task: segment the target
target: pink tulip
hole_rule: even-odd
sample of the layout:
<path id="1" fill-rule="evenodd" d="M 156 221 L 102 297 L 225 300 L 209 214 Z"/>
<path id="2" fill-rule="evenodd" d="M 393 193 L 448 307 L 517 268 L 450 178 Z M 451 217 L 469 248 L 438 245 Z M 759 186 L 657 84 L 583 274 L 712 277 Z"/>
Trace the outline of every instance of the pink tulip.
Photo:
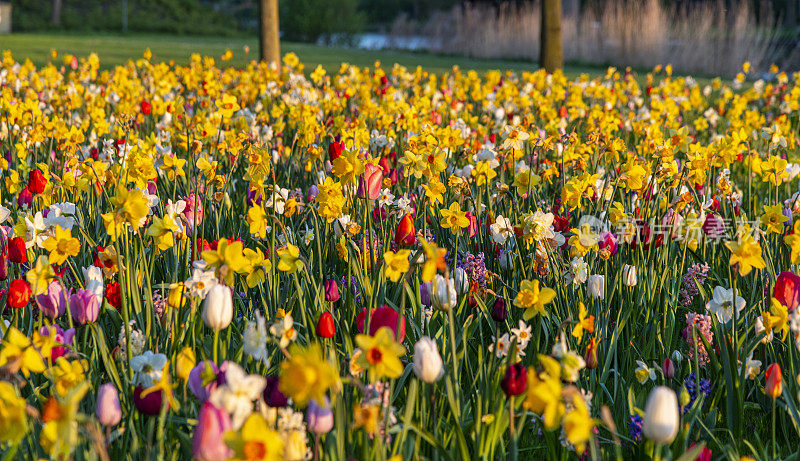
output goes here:
<path id="1" fill-rule="evenodd" d="M 357 193 L 359 197 L 366 198 L 374 200 L 380 197 L 381 191 L 383 184 L 383 171 L 381 167 L 373 164 L 367 164 L 365 167 L 365 171 L 360 179 L 359 185 Z"/>
<path id="2" fill-rule="evenodd" d="M 209 402 L 205 402 L 200 411 L 198 418 L 198 423 L 193 437 L 192 450 L 195 460 L 208 461 L 226 460 L 233 455 L 232 450 L 226 445 L 224 437 L 225 432 L 231 428 L 231 421 L 229 415 L 225 411 L 218 408 Z"/>

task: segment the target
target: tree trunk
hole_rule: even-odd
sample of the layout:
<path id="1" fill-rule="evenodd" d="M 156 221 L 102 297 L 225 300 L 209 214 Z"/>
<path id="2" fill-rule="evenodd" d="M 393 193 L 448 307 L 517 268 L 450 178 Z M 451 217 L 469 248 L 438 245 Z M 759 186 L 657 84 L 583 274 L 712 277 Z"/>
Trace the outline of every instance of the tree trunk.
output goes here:
<path id="1" fill-rule="evenodd" d="M 541 25 L 541 39 L 540 66 L 550 73 L 563 67 L 562 39 L 561 38 L 561 0 L 542 0 Z"/>
<path id="2" fill-rule="evenodd" d="M 278 65 L 280 64 L 280 48 L 279 25 L 278 0 L 258 0 L 259 12 L 259 38 L 260 56 L 261 60 Z"/>
<path id="3" fill-rule="evenodd" d="M 62 0 L 53 0 L 53 6 L 51 19 L 52 25 L 59 26 L 61 22 Z"/>

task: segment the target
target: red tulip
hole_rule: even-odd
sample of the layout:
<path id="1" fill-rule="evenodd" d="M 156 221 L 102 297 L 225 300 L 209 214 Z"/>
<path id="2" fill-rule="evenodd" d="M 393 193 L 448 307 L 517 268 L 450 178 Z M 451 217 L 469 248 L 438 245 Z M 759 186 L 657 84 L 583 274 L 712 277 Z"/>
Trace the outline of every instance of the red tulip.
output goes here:
<path id="1" fill-rule="evenodd" d="M 120 286 L 118 282 L 108 284 L 106 287 L 105 296 L 106 301 L 113 307 L 118 310 L 120 309 L 121 305 L 121 297 Z"/>
<path id="2" fill-rule="evenodd" d="M 344 143 L 339 141 L 334 141 L 329 144 L 328 148 L 329 160 L 332 162 L 340 156 L 344 149 Z"/>
<path id="3" fill-rule="evenodd" d="M 371 314 L 369 335 L 374 335 L 378 329 L 385 326 L 390 328 L 395 335 L 396 341 L 402 343 L 405 337 L 406 323 L 405 318 L 392 308 L 385 305 L 379 308 L 371 310 Z M 357 318 L 357 325 L 360 332 L 363 333 L 366 319 L 366 308 L 364 308 Z"/>
<path id="4" fill-rule="evenodd" d="M 675 373 L 675 366 L 673 361 L 668 357 L 664 359 L 662 366 L 662 370 L 665 378 L 670 378 L 674 377 Z"/>
<path id="5" fill-rule="evenodd" d="M 23 264 L 28 261 L 27 254 L 27 250 L 25 242 L 22 237 L 17 236 L 13 238 L 9 241 L 8 250 L 8 255 L 9 261 L 15 263 L 19 264 Z"/>
<path id="6" fill-rule="evenodd" d="M 18 196 L 17 202 L 19 206 L 24 208 L 32 206 L 33 200 L 33 195 L 27 186 L 21 190 Z"/>
<path id="7" fill-rule="evenodd" d="M 47 180 L 39 169 L 34 169 L 29 173 L 28 180 L 28 189 L 34 194 L 41 194 L 45 189 L 47 184 Z"/>
<path id="8" fill-rule="evenodd" d="M 140 104 L 141 111 L 143 115 L 148 115 L 151 113 L 152 107 L 151 103 L 147 101 L 141 101 Z"/>
<path id="9" fill-rule="evenodd" d="M 777 278 L 773 292 L 773 297 L 780 301 L 782 305 L 787 306 L 788 310 L 792 311 L 800 305 L 800 276 L 797 275 L 790 271 L 782 271 Z"/>
<path id="10" fill-rule="evenodd" d="M 416 235 L 413 218 L 411 214 L 406 214 L 398 224 L 395 235 L 395 243 L 400 246 L 412 246 L 416 240 Z"/>
<path id="11" fill-rule="evenodd" d="M 20 279 L 14 279 L 11 283 L 8 289 L 6 303 L 9 308 L 22 308 L 26 306 L 32 295 L 31 285 L 26 280 Z"/>
<path id="12" fill-rule="evenodd" d="M 765 393 L 774 399 L 782 394 L 782 380 L 781 369 L 778 363 L 774 363 L 769 366 L 765 372 L 766 383 L 765 388 Z"/>
<path id="13" fill-rule="evenodd" d="M 522 363 L 515 363 L 507 368 L 506 372 L 501 381 L 501 387 L 507 397 L 518 396 L 525 392 L 527 388 L 527 371 Z"/>
<path id="14" fill-rule="evenodd" d="M 326 311 L 320 315 L 317 323 L 316 328 L 317 335 L 323 338 L 332 338 L 335 334 L 335 327 L 334 320 L 330 312 Z"/>

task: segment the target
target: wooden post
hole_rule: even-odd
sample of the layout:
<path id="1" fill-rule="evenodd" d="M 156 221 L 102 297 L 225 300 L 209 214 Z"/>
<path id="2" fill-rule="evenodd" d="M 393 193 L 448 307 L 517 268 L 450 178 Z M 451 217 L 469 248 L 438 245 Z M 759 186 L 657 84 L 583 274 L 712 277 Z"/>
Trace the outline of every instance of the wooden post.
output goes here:
<path id="1" fill-rule="evenodd" d="M 279 25 L 278 0 L 258 0 L 259 12 L 259 40 L 260 56 L 261 60 L 278 65 L 280 64 L 280 48 Z"/>
<path id="2" fill-rule="evenodd" d="M 561 0 L 542 0 L 541 25 L 541 37 L 540 66 L 550 73 L 563 67 L 563 58 L 561 32 Z"/>

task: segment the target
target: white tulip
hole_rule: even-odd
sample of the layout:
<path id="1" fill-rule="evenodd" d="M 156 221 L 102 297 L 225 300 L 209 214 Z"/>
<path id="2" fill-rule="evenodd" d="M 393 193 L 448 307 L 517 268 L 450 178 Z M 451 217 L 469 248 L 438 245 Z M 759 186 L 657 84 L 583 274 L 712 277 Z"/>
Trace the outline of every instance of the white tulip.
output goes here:
<path id="1" fill-rule="evenodd" d="M 589 293 L 592 298 L 605 299 L 605 279 L 603 275 L 595 274 L 588 277 L 587 282 Z"/>
<path id="2" fill-rule="evenodd" d="M 636 286 L 638 282 L 637 275 L 637 271 L 635 266 L 624 264 L 622 272 L 622 281 L 625 286 L 631 287 Z"/>
<path id="3" fill-rule="evenodd" d="M 456 289 L 459 294 L 463 294 L 469 290 L 469 276 L 463 268 L 457 267 L 454 272 L 454 280 Z"/>
<path id="4" fill-rule="evenodd" d="M 418 378 L 428 383 L 432 383 L 440 379 L 444 372 L 442 359 L 439 353 L 437 345 L 435 341 L 425 335 L 414 345 L 413 369 Z"/>
<path id="5" fill-rule="evenodd" d="M 85 282 L 85 289 L 94 293 L 102 303 L 104 292 L 104 281 L 101 269 L 95 266 L 91 266 L 89 267 L 84 267 L 82 270 Z"/>
<path id="6" fill-rule="evenodd" d="M 677 396 L 673 390 L 665 386 L 659 386 L 652 390 L 648 398 L 645 409 L 645 414 L 642 426 L 643 435 L 657 444 L 669 444 L 674 440 L 678 432 L 679 426 L 679 410 Z"/>
<path id="7" fill-rule="evenodd" d="M 230 288 L 222 284 L 215 284 L 209 291 L 204 301 L 203 320 L 206 325 L 216 331 L 224 329 L 231 323 L 233 312 L 232 294 Z"/>
<path id="8" fill-rule="evenodd" d="M 439 310 L 445 311 L 456 306 L 457 302 L 457 295 L 454 283 L 450 278 L 446 279 L 438 273 L 431 282 L 428 282 L 428 288 L 431 304 L 433 307 Z"/>

